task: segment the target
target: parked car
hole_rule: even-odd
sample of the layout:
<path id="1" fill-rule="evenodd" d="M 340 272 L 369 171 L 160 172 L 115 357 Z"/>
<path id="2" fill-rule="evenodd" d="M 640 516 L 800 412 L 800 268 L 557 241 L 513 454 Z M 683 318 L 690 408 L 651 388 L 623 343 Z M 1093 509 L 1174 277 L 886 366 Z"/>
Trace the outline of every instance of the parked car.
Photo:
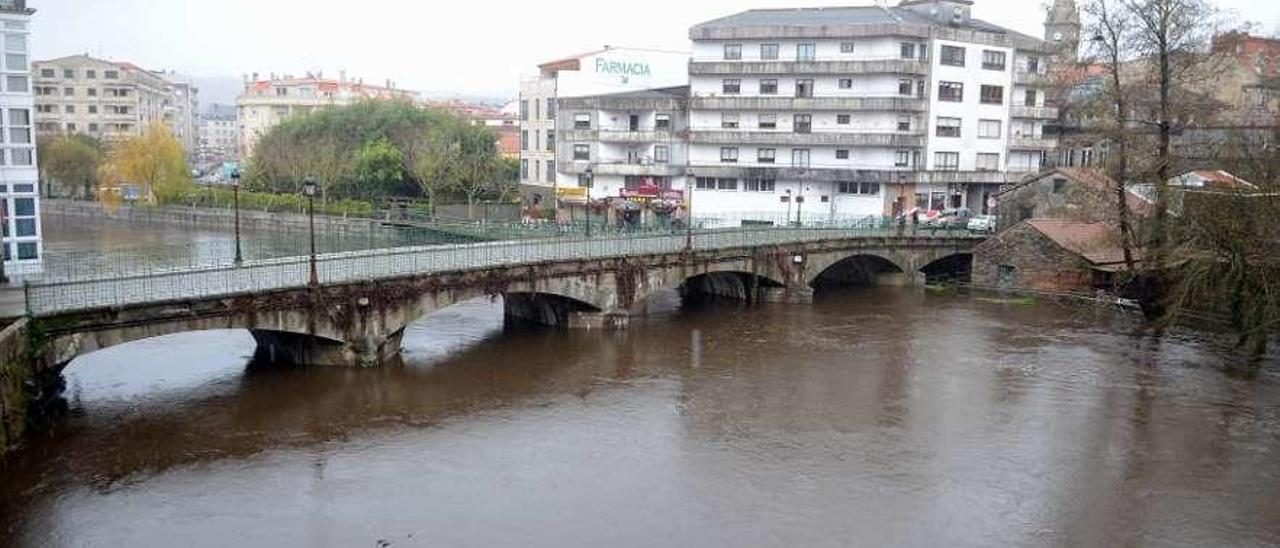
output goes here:
<path id="1" fill-rule="evenodd" d="M 968 231 L 983 233 L 994 233 L 996 228 L 997 218 L 992 215 L 982 215 L 971 218 L 967 226 Z"/>

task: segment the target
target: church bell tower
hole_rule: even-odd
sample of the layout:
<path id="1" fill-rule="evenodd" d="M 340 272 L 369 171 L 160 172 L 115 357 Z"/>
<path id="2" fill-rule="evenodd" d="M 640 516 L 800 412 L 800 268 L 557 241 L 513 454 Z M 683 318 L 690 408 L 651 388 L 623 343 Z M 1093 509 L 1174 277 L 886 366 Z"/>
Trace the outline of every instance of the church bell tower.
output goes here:
<path id="1" fill-rule="evenodd" d="M 1081 29 L 1080 15 L 1075 0 L 1054 0 L 1053 4 L 1049 11 L 1045 24 L 1045 39 L 1053 49 L 1050 62 L 1054 65 L 1071 64 L 1078 61 Z"/>

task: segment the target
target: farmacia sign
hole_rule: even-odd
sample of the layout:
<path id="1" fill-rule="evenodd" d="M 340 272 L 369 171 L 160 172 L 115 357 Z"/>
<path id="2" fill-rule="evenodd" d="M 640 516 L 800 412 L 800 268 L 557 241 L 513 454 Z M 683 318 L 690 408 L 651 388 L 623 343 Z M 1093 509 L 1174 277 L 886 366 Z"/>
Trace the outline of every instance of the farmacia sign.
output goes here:
<path id="1" fill-rule="evenodd" d="M 645 62 L 634 61 L 623 61 L 608 59 L 597 57 L 595 60 L 595 69 L 598 74 L 620 77 L 623 84 L 629 83 L 632 78 L 646 78 L 652 75 L 651 69 L 649 64 Z"/>

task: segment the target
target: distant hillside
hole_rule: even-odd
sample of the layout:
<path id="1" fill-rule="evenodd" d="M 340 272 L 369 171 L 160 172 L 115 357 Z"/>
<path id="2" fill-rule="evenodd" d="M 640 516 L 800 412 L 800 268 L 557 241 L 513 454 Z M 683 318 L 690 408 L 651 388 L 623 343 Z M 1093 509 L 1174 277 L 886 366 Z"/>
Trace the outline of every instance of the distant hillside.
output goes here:
<path id="1" fill-rule="evenodd" d="M 199 100 L 202 113 L 212 104 L 234 105 L 237 97 L 243 89 L 243 84 L 240 78 L 232 77 L 206 77 L 192 76 L 191 79 L 199 90 Z"/>

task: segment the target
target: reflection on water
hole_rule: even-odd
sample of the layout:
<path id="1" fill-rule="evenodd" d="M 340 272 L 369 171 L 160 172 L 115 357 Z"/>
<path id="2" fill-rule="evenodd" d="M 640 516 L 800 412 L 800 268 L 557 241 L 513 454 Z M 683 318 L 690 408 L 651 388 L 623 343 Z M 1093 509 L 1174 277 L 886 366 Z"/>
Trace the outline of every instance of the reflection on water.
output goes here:
<path id="1" fill-rule="evenodd" d="M 822 294 L 815 306 L 709 306 L 638 323 L 625 333 L 503 332 L 500 303 L 473 300 L 414 324 L 405 338 L 407 366 L 372 370 L 245 367 L 253 344 L 242 332 L 209 332 L 141 342 L 83 357 L 66 372 L 74 416 L 60 430 L 17 453 L 0 476 L 7 500 L 0 502 L 0 532 L 22 545 L 189 546 L 395 546 L 653 546 L 1042 545 L 1203 546 L 1279 544 L 1280 402 L 1276 370 L 1249 377 L 1226 374 L 1222 356 L 1195 339 L 1146 340 L 1130 337 L 1125 319 L 1046 306 L 1017 307 L 888 289 Z"/>

